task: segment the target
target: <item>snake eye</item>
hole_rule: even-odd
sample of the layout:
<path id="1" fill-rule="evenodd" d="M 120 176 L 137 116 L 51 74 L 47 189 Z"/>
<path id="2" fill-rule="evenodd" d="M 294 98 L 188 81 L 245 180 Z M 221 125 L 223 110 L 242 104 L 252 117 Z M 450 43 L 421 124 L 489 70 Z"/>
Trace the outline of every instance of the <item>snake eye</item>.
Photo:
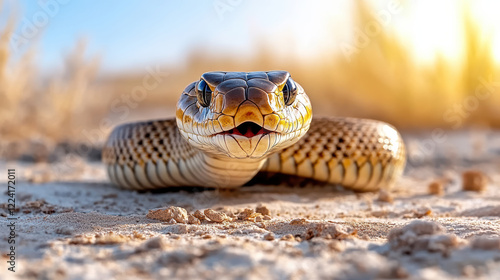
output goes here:
<path id="1" fill-rule="evenodd" d="M 212 91 L 208 85 L 204 80 L 200 80 L 197 85 L 196 88 L 197 98 L 200 105 L 204 107 L 208 107 L 210 104 L 212 96 Z"/>
<path id="2" fill-rule="evenodd" d="M 286 83 L 282 90 L 285 104 L 288 106 L 289 106 L 294 102 L 297 95 L 298 90 L 295 82 L 290 78 L 288 78 Z"/>

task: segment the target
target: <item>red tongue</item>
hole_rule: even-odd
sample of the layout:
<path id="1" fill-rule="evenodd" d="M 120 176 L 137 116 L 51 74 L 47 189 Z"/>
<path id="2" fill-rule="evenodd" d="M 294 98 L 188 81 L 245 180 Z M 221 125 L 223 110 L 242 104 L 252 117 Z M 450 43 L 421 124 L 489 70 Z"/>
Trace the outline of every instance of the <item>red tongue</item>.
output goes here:
<path id="1" fill-rule="evenodd" d="M 257 134 L 253 133 L 252 129 L 248 128 L 247 127 L 246 131 L 240 131 L 240 130 L 236 128 L 232 130 L 232 134 L 235 135 L 239 135 L 244 136 L 248 138 L 254 137 L 254 136 L 259 134 L 263 134 L 264 132 L 263 128 L 262 128 L 256 133 Z"/>
<path id="2" fill-rule="evenodd" d="M 246 134 L 245 132 L 244 136 L 249 138 L 254 136 L 254 134 L 251 129 L 247 129 Z"/>

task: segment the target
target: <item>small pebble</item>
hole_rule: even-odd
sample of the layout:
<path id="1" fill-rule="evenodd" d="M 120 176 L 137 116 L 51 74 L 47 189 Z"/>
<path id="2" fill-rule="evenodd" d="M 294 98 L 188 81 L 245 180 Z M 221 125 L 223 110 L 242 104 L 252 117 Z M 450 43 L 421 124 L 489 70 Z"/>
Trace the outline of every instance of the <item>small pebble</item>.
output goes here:
<path id="1" fill-rule="evenodd" d="M 437 195 L 439 196 L 444 195 L 445 191 L 445 188 L 443 182 L 439 180 L 438 180 L 431 182 L 428 186 L 428 190 L 429 194 Z"/>
<path id="2" fill-rule="evenodd" d="M 147 218 L 159 220 L 164 221 L 168 221 L 169 223 L 173 223 L 170 221 L 174 220 L 178 223 L 187 223 L 188 221 L 188 214 L 186 210 L 186 209 L 179 207 L 171 206 L 167 208 L 162 208 L 149 210 L 148 214 L 146 216 Z"/>
<path id="3" fill-rule="evenodd" d="M 264 235 L 264 237 L 265 240 L 271 241 L 275 239 L 275 237 L 274 233 L 270 232 Z"/>
<path id="4" fill-rule="evenodd" d="M 291 223 L 288 224 L 293 225 L 302 225 L 307 223 L 306 219 L 302 218 L 298 218 L 300 219 L 295 219 L 289 222 Z"/>
<path id="5" fill-rule="evenodd" d="M 259 213 L 263 215 L 266 215 L 270 216 L 271 214 L 269 209 L 265 206 L 257 206 L 255 212 Z"/>
<path id="6" fill-rule="evenodd" d="M 145 251 L 153 249 L 159 249 L 163 250 L 167 248 L 168 246 L 168 242 L 166 237 L 164 236 L 156 236 L 142 243 L 139 247 L 139 248 L 141 251 Z"/>
<path id="7" fill-rule="evenodd" d="M 204 215 L 202 211 L 198 210 L 197 209 L 193 215 L 195 217 L 201 221 L 206 221 L 207 219 L 205 215 Z"/>
<path id="8" fill-rule="evenodd" d="M 295 241 L 295 239 L 293 235 L 292 234 L 288 234 L 284 236 L 279 240 L 286 241 Z"/>
<path id="9" fill-rule="evenodd" d="M 225 221 L 230 220 L 230 218 L 224 213 L 210 209 L 206 209 L 204 212 L 205 216 L 209 219 L 214 222 L 221 223 Z"/>
<path id="10" fill-rule="evenodd" d="M 201 223 L 200 219 L 199 219 L 194 216 L 190 214 L 188 216 L 188 224 L 197 224 L 197 225 L 201 224 Z"/>
<path id="11" fill-rule="evenodd" d="M 255 213 L 255 211 L 253 209 L 247 208 L 242 211 L 242 212 L 238 214 L 238 219 L 243 220 L 247 220 L 251 218 Z"/>
<path id="12" fill-rule="evenodd" d="M 486 189 L 488 182 L 488 177 L 482 172 L 480 171 L 470 170 L 462 173 L 462 189 L 465 191 L 471 191 L 480 192 L 486 190 Z"/>

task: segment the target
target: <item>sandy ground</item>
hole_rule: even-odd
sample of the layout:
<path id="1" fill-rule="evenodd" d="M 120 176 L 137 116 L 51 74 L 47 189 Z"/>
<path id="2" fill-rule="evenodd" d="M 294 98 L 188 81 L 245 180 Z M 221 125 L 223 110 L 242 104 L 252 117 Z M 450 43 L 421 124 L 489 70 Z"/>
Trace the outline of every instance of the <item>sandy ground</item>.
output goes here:
<path id="1" fill-rule="evenodd" d="M 34 164 L 18 162 L 2 162 L 0 168 L 7 178 L 7 168 L 16 168 L 16 208 L 13 216 L 8 213 L 6 181 L 2 183 L 1 225 L 1 279 L 169 279 L 173 278 L 194 279 L 361 279 L 387 278 L 432 279 L 472 278 L 477 279 L 500 279 L 500 133 L 488 131 L 448 132 L 444 141 L 434 139 L 428 134 L 406 136 L 411 158 L 404 176 L 390 192 L 372 193 L 355 193 L 333 186 L 254 185 L 234 191 L 188 189 L 161 193 L 140 193 L 116 189 L 108 184 L 102 164 L 70 157 L 53 164 Z M 471 168 L 486 174 L 488 182 L 483 191 L 462 191 L 462 172 Z M 15 224 L 15 272 L 9 271 L 9 217 L 18 217 Z M 443 178 L 443 195 L 429 194 L 428 184 Z M 146 218 L 149 210 L 163 208 L 159 213 L 164 220 Z M 199 210 L 197 214 L 203 221 L 189 216 Z M 173 215 L 164 209 L 175 206 Z"/>

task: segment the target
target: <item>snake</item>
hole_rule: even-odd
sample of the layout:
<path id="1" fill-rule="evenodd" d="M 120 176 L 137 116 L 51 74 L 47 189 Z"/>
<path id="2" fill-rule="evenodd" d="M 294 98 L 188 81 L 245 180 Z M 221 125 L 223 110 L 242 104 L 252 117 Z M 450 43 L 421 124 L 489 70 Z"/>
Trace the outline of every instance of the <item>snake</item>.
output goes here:
<path id="1" fill-rule="evenodd" d="M 401 135 L 392 125 L 376 120 L 347 117 L 313 117 L 311 102 L 301 85 L 294 81 L 288 71 L 228 72 L 215 71 L 202 74 L 200 79 L 188 85 L 182 93 L 178 101 L 174 118 L 125 123 L 114 128 L 103 147 L 102 158 L 111 182 L 120 187 L 139 191 L 179 187 L 235 188 L 245 185 L 258 174 L 267 173 L 310 179 L 362 192 L 390 188 L 403 172 L 406 160 L 405 146 Z"/>

